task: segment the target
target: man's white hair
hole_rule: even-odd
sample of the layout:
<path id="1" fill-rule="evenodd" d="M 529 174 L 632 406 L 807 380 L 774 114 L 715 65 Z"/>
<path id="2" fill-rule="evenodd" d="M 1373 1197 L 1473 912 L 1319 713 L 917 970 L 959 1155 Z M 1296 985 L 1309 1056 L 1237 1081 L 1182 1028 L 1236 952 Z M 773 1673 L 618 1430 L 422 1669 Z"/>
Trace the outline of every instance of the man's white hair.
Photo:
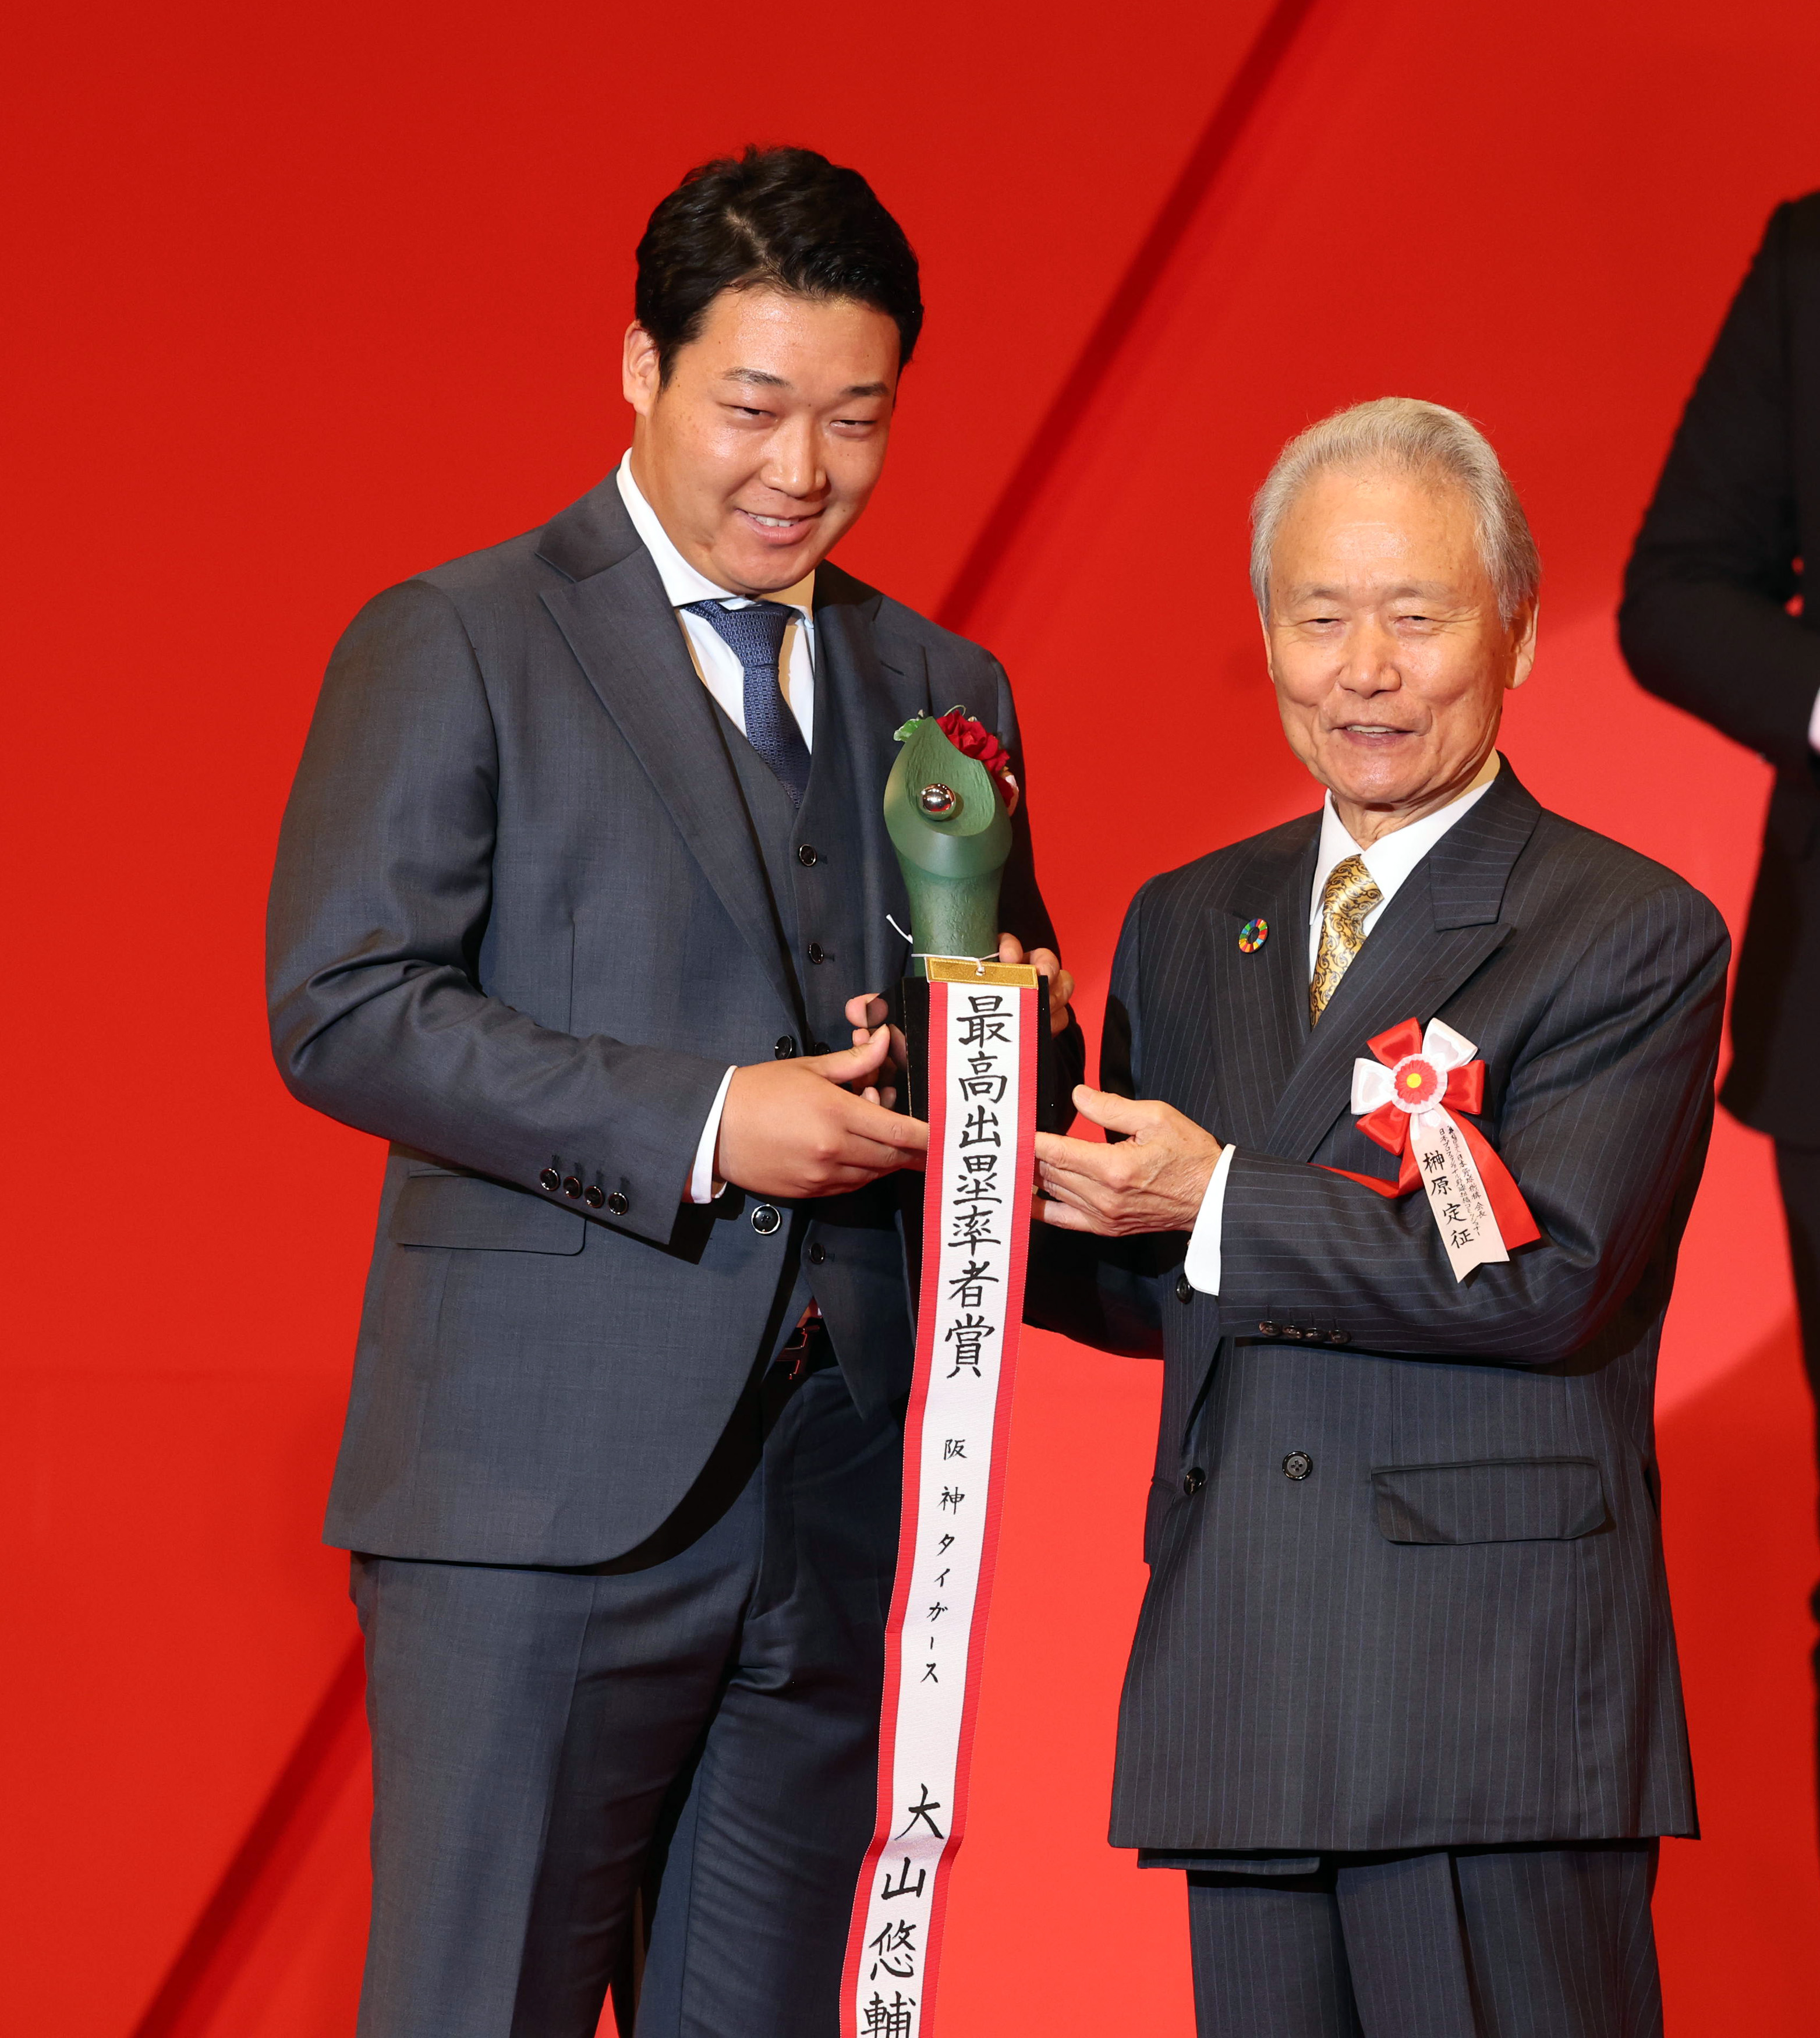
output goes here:
<path id="1" fill-rule="evenodd" d="M 1524 511 L 1490 443 L 1467 418 L 1445 407 L 1411 398 L 1386 397 L 1343 408 L 1304 430 L 1285 447 L 1253 502 L 1251 578 L 1260 613 L 1268 618 L 1269 560 L 1281 521 L 1303 489 L 1321 472 L 1334 470 L 1440 475 L 1463 491 L 1474 513 L 1479 549 L 1506 627 L 1537 598 L 1541 571 L 1539 556 Z"/>

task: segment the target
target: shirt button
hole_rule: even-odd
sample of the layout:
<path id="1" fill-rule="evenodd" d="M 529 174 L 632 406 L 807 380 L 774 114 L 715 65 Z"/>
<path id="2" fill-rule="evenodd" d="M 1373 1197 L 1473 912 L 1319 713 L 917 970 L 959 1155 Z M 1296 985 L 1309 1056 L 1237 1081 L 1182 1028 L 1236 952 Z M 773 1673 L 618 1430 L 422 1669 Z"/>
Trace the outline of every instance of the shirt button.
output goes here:
<path id="1" fill-rule="evenodd" d="M 561 1179 L 554 1168 L 545 1168 L 538 1178 L 539 1185 L 547 1191 L 554 1193 L 561 1186 Z"/>
<path id="2" fill-rule="evenodd" d="M 780 1213 L 775 1207 L 767 1203 L 761 1203 L 755 1207 L 751 1214 L 751 1223 L 754 1231 L 762 1236 L 768 1236 L 778 1230 L 781 1221 Z"/>
<path id="3" fill-rule="evenodd" d="M 1205 1474 L 1202 1468 L 1197 1466 L 1186 1469 L 1182 1478 L 1182 1489 L 1185 1494 L 1191 1497 L 1199 1493 L 1205 1485 Z"/>
<path id="4" fill-rule="evenodd" d="M 1282 1471 L 1291 1481 L 1299 1482 L 1307 1479 L 1314 1468 L 1314 1460 L 1307 1453 L 1298 1450 L 1287 1454 L 1282 1461 Z"/>
<path id="5" fill-rule="evenodd" d="M 606 1192 L 597 1184 L 591 1184 L 585 1190 L 585 1200 L 590 1207 L 597 1210 L 602 1207 L 606 1201 Z"/>
<path id="6" fill-rule="evenodd" d="M 796 858 L 800 864 L 805 867 L 813 867 L 819 862 L 819 852 L 814 846 L 804 843 L 798 847 L 796 852 Z"/>
<path id="7" fill-rule="evenodd" d="M 827 952 L 819 941 L 812 941 L 808 946 L 808 956 L 812 964 L 819 964 L 828 959 Z"/>
<path id="8" fill-rule="evenodd" d="M 579 1177 L 571 1175 L 564 1178 L 562 1185 L 563 1193 L 571 1198 L 579 1198 L 582 1192 L 583 1185 Z"/>
<path id="9" fill-rule="evenodd" d="M 1195 1290 L 1184 1271 L 1178 1275 L 1175 1285 L 1174 1292 L 1179 1301 L 1185 1305 L 1190 1302 Z"/>
<path id="10" fill-rule="evenodd" d="M 810 1263 L 818 1265 L 823 1263 L 827 1257 L 825 1248 L 817 1241 L 810 1244 L 806 1249 L 805 1258 Z"/>
<path id="11" fill-rule="evenodd" d="M 796 1055 L 796 1044 L 794 1037 L 788 1035 L 778 1037 L 774 1047 L 774 1058 L 778 1059 L 789 1059 Z"/>
<path id="12" fill-rule="evenodd" d="M 630 1208 L 629 1197 L 622 1191 L 615 1190 L 606 1197 L 606 1207 L 610 1212 L 617 1216 L 625 1215 Z"/>

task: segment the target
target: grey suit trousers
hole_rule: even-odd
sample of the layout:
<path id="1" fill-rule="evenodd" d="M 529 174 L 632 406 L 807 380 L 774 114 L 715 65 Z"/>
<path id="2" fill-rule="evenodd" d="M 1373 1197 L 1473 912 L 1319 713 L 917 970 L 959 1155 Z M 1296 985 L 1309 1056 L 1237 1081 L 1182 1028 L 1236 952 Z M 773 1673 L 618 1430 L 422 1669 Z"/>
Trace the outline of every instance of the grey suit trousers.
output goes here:
<path id="1" fill-rule="evenodd" d="M 1194 1871 L 1187 1877 L 1197 2021 L 1200 2038 L 1660 2038 L 1663 2012 L 1649 1904 L 1658 1843 L 1644 1841 L 1315 1857 L 1300 1874 Z"/>
<path id="2" fill-rule="evenodd" d="M 862 1418 L 831 1363 L 793 1380 L 780 1363 L 750 1389 L 690 1498 L 652 1540 L 626 1556 L 577 1570 L 354 1557 L 353 1587 L 366 1640 L 376 1791 L 373 1925 L 359 2022 L 360 2038 L 592 2038 L 608 1987 L 629 1974 L 641 1892 L 649 1926 L 635 2030 L 647 2038 L 833 2038 L 852 1891 L 872 1822 L 883 1650 L 898 1527 L 902 1429 L 890 1410 Z"/>

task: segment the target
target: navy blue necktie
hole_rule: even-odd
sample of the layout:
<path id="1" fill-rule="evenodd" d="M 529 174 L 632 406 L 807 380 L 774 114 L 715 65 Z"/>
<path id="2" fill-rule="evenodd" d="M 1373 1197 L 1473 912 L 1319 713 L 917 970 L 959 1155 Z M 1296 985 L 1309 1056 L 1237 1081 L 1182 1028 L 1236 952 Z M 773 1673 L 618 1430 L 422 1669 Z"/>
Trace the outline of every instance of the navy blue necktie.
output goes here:
<path id="1" fill-rule="evenodd" d="M 810 775 L 811 756 L 800 726 L 781 691 L 779 680 L 779 658 L 786 630 L 796 611 L 785 604 L 764 601 L 732 610 L 710 599 L 683 604 L 687 612 L 705 618 L 736 654 L 743 668 L 745 733 L 753 748 L 773 771 L 795 807 L 800 807 Z"/>

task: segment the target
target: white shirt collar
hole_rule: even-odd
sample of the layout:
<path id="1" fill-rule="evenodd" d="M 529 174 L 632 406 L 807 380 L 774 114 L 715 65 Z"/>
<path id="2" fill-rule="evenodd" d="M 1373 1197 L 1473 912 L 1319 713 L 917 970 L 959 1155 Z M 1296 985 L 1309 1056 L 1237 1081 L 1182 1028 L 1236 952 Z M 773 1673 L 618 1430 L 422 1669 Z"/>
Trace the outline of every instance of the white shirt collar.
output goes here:
<path id="1" fill-rule="evenodd" d="M 1491 775 L 1444 807 L 1381 837 L 1368 848 L 1361 849 L 1338 817 L 1330 791 L 1326 794 L 1311 905 L 1311 919 L 1318 915 L 1322 888 L 1333 868 L 1345 858 L 1358 854 L 1383 897 L 1379 912 L 1446 832 L 1465 816 L 1496 782 L 1497 760 Z"/>
<path id="2" fill-rule="evenodd" d="M 713 584 L 691 565 L 675 545 L 633 477 L 629 449 L 616 469 L 616 479 L 621 498 L 638 536 L 656 566 L 667 597 L 673 608 L 704 600 L 743 602 L 750 600 Z M 796 608 L 806 622 L 812 619 L 815 574 L 813 570 L 798 582 L 766 598 Z"/>

